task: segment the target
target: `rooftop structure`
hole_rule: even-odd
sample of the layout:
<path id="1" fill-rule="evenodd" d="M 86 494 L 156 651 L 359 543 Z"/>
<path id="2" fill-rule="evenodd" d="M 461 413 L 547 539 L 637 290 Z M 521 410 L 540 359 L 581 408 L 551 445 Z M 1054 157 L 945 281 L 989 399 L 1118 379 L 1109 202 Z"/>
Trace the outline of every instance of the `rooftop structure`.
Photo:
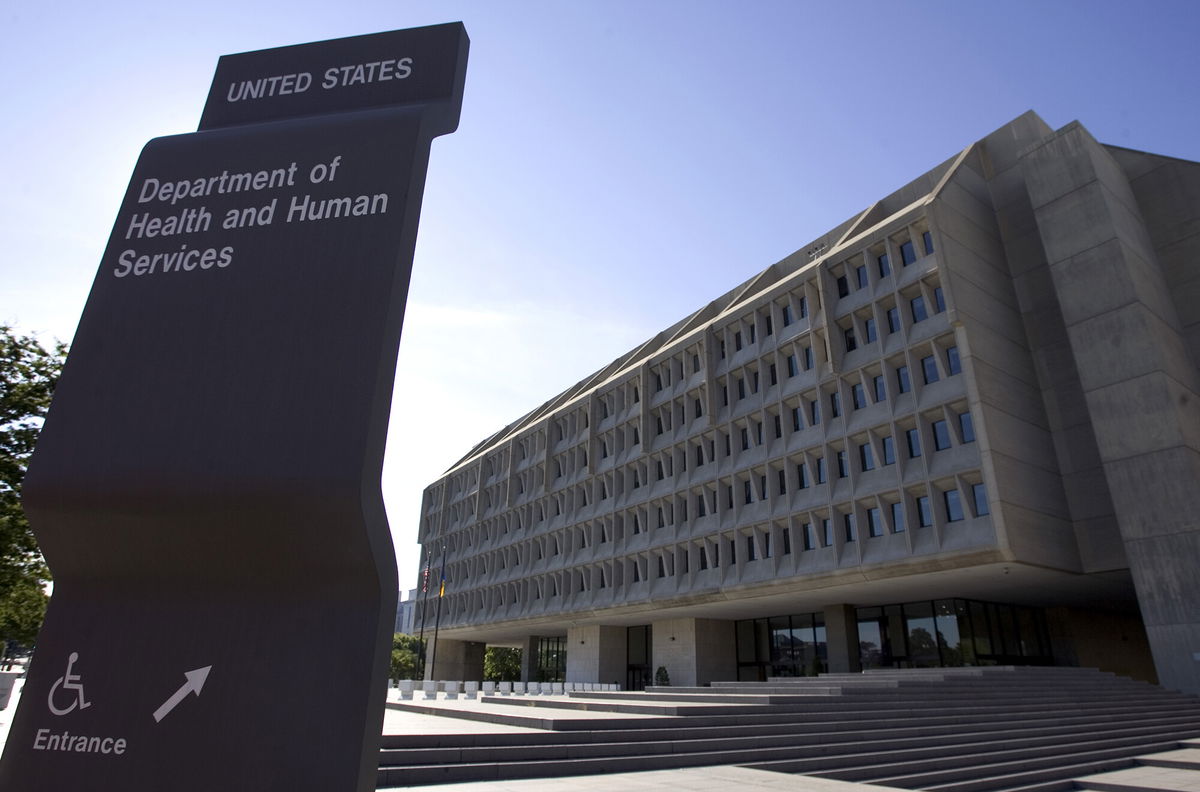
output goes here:
<path id="1" fill-rule="evenodd" d="M 885 666 L 1039 664 L 1096 666 L 1200 693 L 1200 453 L 1200 164 L 1100 144 L 1077 122 L 1056 131 L 1029 112 L 892 193 L 485 440 L 425 491 L 419 533 L 436 575 L 445 560 L 445 594 L 437 617 L 437 586 L 417 608 L 415 629 L 439 629 L 432 678 L 479 678 L 485 643 L 524 646 L 527 679 L 615 682 L 640 688 L 661 665 L 677 686 Z"/>

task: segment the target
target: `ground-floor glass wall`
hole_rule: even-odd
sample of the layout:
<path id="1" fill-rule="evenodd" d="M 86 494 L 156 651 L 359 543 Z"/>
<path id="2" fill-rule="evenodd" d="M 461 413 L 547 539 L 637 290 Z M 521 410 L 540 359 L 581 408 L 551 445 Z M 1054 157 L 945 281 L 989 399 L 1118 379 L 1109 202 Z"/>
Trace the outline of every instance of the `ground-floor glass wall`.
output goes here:
<path id="1" fill-rule="evenodd" d="M 894 667 L 924 667 L 978 665 L 1040 665 L 1053 663 L 1044 613 L 1038 608 L 961 599 L 946 599 L 881 606 L 857 608 L 857 616 L 860 657 L 863 668 Z"/>
<path id="2" fill-rule="evenodd" d="M 627 627 L 627 669 L 626 690 L 643 690 L 652 683 L 653 675 L 651 652 L 651 627 L 647 625 Z"/>
<path id="3" fill-rule="evenodd" d="M 820 613 L 806 613 L 738 621 L 735 626 L 737 647 L 738 679 L 742 681 L 753 681 L 776 677 L 813 675 L 824 670 L 827 662 L 827 648 L 824 616 Z"/>
<path id="4" fill-rule="evenodd" d="M 537 652 L 536 681 L 545 682 L 565 682 L 566 660 L 566 637 L 542 637 L 538 639 Z"/>

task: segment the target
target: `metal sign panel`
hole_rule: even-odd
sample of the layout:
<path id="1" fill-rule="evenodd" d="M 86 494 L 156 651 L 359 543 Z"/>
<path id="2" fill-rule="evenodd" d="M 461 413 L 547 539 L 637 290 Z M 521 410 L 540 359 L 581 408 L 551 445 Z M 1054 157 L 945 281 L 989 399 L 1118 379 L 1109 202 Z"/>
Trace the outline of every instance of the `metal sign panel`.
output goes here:
<path id="1" fill-rule="evenodd" d="M 390 400 L 430 140 L 457 125 L 468 44 L 461 24 L 347 39 L 222 58 L 199 133 L 155 139 L 143 149 L 110 237 L 24 486 L 26 511 L 55 577 L 55 592 L 0 767 L 0 788 L 27 790 L 368 790 L 375 785 L 397 579 L 379 484 Z M 354 69 L 319 101 L 269 103 L 264 86 L 253 99 L 241 93 L 280 74 L 320 76 L 353 55 L 377 64 L 392 57 L 391 81 L 429 77 L 416 91 L 335 93 L 360 86 Z"/>

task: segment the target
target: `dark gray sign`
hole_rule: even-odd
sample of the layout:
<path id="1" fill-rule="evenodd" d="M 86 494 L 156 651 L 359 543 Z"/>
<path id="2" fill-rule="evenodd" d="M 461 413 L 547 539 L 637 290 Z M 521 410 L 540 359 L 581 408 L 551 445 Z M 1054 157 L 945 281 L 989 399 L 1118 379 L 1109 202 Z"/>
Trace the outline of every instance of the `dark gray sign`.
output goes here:
<path id="1" fill-rule="evenodd" d="M 25 508 L 55 577 L 54 595 L 0 767 L 0 788 L 16 790 L 205 790 L 368 790 L 375 782 L 397 582 L 394 556 L 379 487 L 395 366 L 430 141 L 458 125 L 468 42 L 460 23 L 284 48 L 221 58 L 199 133 L 151 140 L 138 162 L 94 283 L 24 486 Z"/>

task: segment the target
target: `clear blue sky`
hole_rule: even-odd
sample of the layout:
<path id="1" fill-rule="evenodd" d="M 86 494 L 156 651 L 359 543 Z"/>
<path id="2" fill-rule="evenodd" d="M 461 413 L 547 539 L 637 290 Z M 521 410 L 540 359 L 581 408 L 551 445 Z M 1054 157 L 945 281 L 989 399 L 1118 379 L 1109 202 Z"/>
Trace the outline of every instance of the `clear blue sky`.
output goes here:
<path id="1" fill-rule="evenodd" d="M 403 587 L 416 581 L 416 530 L 421 490 L 476 442 L 695 309 L 1030 108 L 1056 128 L 1077 118 L 1104 142 L 1200 161 L 1200 0 L 1121 2 L 1072 0 L 861 2 L 665 2 L 617 0 L 594 2 L 258 2 L 115 2 L 8 3 L 0 13 L 0 158 L 0 234 L 6 249 L 0 280 L 0 319 L 47 338 L 71 338 L 139 149 L 150 137 L 194 131 L 218 57 L 222 54 L 461 19 L 473 41 L 460 130 L 434 143 L 399 365 L 384 485 Z"/>

